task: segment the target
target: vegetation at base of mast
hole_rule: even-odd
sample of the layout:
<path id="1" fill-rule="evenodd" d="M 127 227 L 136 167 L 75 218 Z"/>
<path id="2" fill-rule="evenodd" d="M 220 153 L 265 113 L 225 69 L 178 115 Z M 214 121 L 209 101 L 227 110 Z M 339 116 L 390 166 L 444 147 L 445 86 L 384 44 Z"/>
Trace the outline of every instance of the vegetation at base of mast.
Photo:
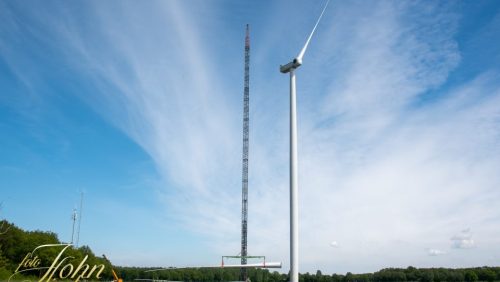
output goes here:
<path id="1" fill-rule="evenodd" d="M 55 233 L 43 231 L 26 231 L 3 219 L 0 224 L 7 232 L 3 232 L 0 236 L 0 281 L 6 281 L 15 271 L 18 266 L 23 260 L 27 254 L 31 252 L 38 246 L 48 244 L 62 244 Z M 90 265 L 94 265 L 105 264 L 105 269 L 102 275 L 104 281 L 108 281 L 112 280 L 111 266 L 110 262 L 100 257 L 96 257 L 92 251 L 88 246 L 82 246 L 78 248 L 70 247 L 64 253 L 65 256 L 73 257 L 70 262 L 81 262 L 85 256 L 88 255 L 86 263 Z M 49 266 L 57 256 L 62 248 L 49 248 L 39 255 L 41 261 L 41 265 Z M 29 280 L 36 281 L 41 276 L 44 270 L 33 270 L 21 275 L 16 275 L 15 280 L 23 280 L 33 278 Z"/>

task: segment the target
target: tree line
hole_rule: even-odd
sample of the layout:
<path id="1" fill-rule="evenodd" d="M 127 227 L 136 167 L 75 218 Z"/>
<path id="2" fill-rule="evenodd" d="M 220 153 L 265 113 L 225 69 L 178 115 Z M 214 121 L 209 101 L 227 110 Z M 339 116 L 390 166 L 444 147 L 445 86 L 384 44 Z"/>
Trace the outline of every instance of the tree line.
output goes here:
<path id="1" fill-rule="evenodd" d="M 345 274 L 323 274 L 319 269 L 315 274 L 305 273 L 299 275 L 299 282 L 395 282 L 404 281 L 427 282 L 465 282 L 482 281 L 486 282 L 500 281 L 500 267 L 483 267 L 459 269 L 439 268 L 416 268 L 411 266 L 407 268 L 391 268 L 383 269 L 374 273 L 354 274 L 349 272 Z M 188 281 L 192 282 L 199 281 L 203 282 L 218 281 L 238 281 L 240 273 L 238 269 L 207 268 L 193 269 L 171 269 L 153 272 L 144 272 L 154 268 L 118 267 L 119 276 L 126 281 L 133 281 L 136 279 L 146 279 L 176 281 Z M 248 269 L 248 276 L 252 282 L 288 282 L 289 278 L 287 274 L 280 273 L 276 271 L 272 272 L 266 269 Z"/>
<path id="2" fill-rule="evenodd" d="M 482 281 L 486 282 L 500 281 L 500 267 L 484 267 L 457 269 L 441 268 L 416 268 L 411 266 L 407 268 L 387 268 L 373 273 L 355 274 L 349 272 L 345 274 L 324 274 L 319 270 L 315 273 L 303 273 L 299 275 L 299 282 L 394 282 L 398 281 L 441 282 L 465 282 Z M 26 231 L 3 219 L 0 223 L 0 281 L 6 281 L 14 272 L 26 255 L 38 246 L 48 244 L 62 244 L 54 232 L 38 231 Z M 127 267 L 113 266 L 114 270 L 123 281 L 133 281 L 140 279 L 198 282 L 225 281 L 239 281 L 240 269 L 214 268 L 170 269 L 151 272 L 146 271 L 159 268 L 135 267 Z M 105 271 L 102 276 L 103 281 L 112 281 L 111 264 L 106 258 L 96 256 L 88 246 L 82 246 L 78 248 L 72 247 L 67 250 L 65 256 L 71 256 L 76 261 L 80 261 L 88 255 L 87 264 L 92 265 L 105 264 Z M 289 282 L 289 275 L 275 271 L 271 272 L 267 269 L 248 269 L 248 276 L 252 282 Z M 57 255 L 58 251 L 54 249 L 40 254 L 41 265 L 49 265 Z M 44 270 L 33 270 L 16 277 L 16 280 L 30 279 L 35 280 L 42 275 Z"/>

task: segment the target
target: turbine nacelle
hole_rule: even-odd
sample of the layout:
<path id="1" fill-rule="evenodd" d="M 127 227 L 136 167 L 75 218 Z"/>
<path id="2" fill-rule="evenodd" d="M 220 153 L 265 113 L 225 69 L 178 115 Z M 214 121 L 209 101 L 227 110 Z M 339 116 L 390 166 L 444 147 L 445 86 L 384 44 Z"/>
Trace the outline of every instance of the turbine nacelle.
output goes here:
<path id="1" fill-rule="evenodd" d="M 300 58 L 295 58 L 289 63 L 285 65 L 281 65 L 280 68 L 280 72 L 283 73 L 287 73 L 294 69 L 295 69 L 302 65 L 302 59 Z"/>

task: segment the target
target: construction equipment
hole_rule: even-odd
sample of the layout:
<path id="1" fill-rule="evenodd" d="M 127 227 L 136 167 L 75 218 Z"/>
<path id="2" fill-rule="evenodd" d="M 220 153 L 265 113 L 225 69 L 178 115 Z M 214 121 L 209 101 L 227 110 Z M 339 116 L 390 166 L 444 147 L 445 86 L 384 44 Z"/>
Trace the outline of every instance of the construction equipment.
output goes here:
<path id="1" fill-rule="evenodd" d="M 118 276 L 114 270 L 115 269 L 111 268 L 112 273 L 113 277 L 114 277 L 113 282 L 122 282 L 124 281 L 120 278 Z M 103 254 L 103 258 L 111 264 L 110 260 Z"/>
<path id="2" fill-rule="evenodd" d="M 113 281 L 116 282 L 114 281 L 119 282 L 123 282 L 123 281 L 120 277 L 119 279 L 116 273 L 113 269 L 111 269 L 114 279 Z"/>

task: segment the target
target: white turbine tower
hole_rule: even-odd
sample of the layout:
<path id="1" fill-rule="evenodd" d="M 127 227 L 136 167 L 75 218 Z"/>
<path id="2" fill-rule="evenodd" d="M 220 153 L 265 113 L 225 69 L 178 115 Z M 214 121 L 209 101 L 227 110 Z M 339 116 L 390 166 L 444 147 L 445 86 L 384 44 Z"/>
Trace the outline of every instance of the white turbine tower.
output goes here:
<path id="1" fill-rule="evenodd" d="M 287 64 L 283 66 L 280 66 L 280 72 L 285 73 L 290 73 L 290 282 L 299 282 L 299 275 L 298 266 L 299 262 L 298 223 L 298 179 L 297 140 L 297 128 L 296 105 L 296 93 L 295 70 L 302 65 L 302 59 L 312 37 L 327 7 L 330 0 L 328 0 L 317 21 L 304 46 L 297 57 Z"/>

